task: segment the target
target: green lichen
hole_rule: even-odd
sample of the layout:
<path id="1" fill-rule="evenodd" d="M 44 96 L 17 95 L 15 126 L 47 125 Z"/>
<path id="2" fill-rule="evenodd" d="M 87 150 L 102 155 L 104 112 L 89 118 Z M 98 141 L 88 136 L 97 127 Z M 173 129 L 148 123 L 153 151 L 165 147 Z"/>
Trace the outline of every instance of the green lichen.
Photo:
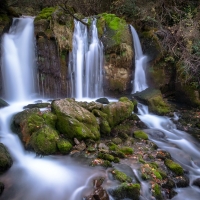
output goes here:
<path id="1" fill-rule="evenodd" d="M 140 139 L 148 140 L 148 135 L 143 131 L 139 130 L 134 132 L 134 137 Z"/>
<path id="2" fill-rule="evenodd" d="M 127 176 L 125 173 L 115 169 L 115 170 L 112 171 L 112 173 L 116 180 L 117 180 L 123 183 L 124 182 L 126 182 L 131 183 L 132 181 L 131 177 Z"/>
<path id="3" fill-rule="evenodd" d="M 184 172 L 182 167 L 177 163 L 169 159 L 165 159 L 165 161 L 164 162 L 167 167 L 173 172 L 177 175 L 179 176 L 183 175 Z"/>

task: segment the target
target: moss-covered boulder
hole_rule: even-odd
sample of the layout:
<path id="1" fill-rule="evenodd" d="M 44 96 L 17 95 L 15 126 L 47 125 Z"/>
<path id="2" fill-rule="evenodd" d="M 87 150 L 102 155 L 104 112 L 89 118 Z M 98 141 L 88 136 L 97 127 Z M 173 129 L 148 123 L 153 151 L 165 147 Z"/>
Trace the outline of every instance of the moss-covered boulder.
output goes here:
<path id="1" fill-rule="evenodd" d="M 37 131 L 32 134 L 30 138 L 30 143 L 34 150 L 37 154 L 46 155 L 53 154 L 57 152 L 57 143 L 59 140 L 59 136 L 57 131 L 46 125 L 47 126 L 44 126 Z"/>
<path id="2" fill-rule="evenodd" d="M 124 182 L 132 183 L 130 182 L 132 182 L 132 178 L 126 175 L 125 173 L 115 169 L 116 170 L 112 170 L 111 172 L 115 179 L 123 183 Z"/>
<path id="3" fill-rule="evenodd" d="M 60 133 L 64 134 L 66 138 L 71 138 L 69 139 L 78 138 L 76 139 L 81 140 L 92 139 L 97 140 L 100 138 L 99 125 L 94 115 L 90 112 L 84 108 L 78 105 L 78 103 L 73 99 L 65 98 L 67 99 L 56 100 L 52 102 L 52 110 L 57 116 L 57 120 L 56 127 Z"/>
<path id="4" fill-rule="evenodd" d="M 131 87 L 132 72 L 133 58 L 132 37 L 128 25 L 124 19 L 120 18 L 113 14 L 107 13 L 103 13 L 98 15 L 97 24 L 98 32 L 101 39 L 104 45 L 105 51 L 105 63 L 104 67 L 105 71 L 105 82 L 106 82 L 104 90 L 105 92 L 110 94 L 127 92 L 128 91 L 130 92 L 132 88 Z"/>
<path id="5" fill-rule="evenodd" d="M 171 110 L 169 105 L 164 100 L 160 91 L 160 90 L 152 88 L 148 88 L 142 91 L 143 92 L 138 92 L 133 95 L 135 97 L 139 100 L 148 105 L 149 107 L 149 111 L 160 115 L 168 114 Z"/>
<path id="6" fill-rule="evenodd" d="M 102 109 L 102 112 L 107 114 L 107 120 L 111 128 L 112 128 L 120 123 L 129 117 L 133 111 L 134 107 L 133 103 L 127 98 L 122 98 L 121 100 L 120 98 L 118 102 L 114 102 L 104 106 Z"/>
<path id="7" fill-rule="evenodd" d="M 4 172 L 10 168 L 12 166 L 13 162 L 11 157 L 6 147 L 1 143 L 0 144 L 0 174 Z"/>
<path id="8" fill-rule="evenodd" d="M 62 138 L 57 141 L 57 146 L 59 150 L 59 152 L 61 152 L 63 154 L 68 154 L 72 148 L 72 144 L 68 141 L 69 140 L 63 139 Z"/>
<path id="9" fill-rule="evenodd" d="M 141 130 L 136 130 L 138 131 L 134 131 L 134 137 L 140 139 L 148 140 L 148 136 L 145 132 Z"/>
<path id="10" fill-rule="evenodd" d="M 164 162 L 167 167 L 173 172 L 177 175 L 180 176 L 184 174 L 183 168 L 177 163 L 169 159 L 165 159 L 165 161 Z"/>
<path id="11" fill-rule="evenodd" d="M 140 198 L 140 184 L 126 183 L 122 183 L 120 186 L 110 191 L 110 193 L 114 198 L 116 200 L 121 200 L 126 198 L 128 199 L 135 200 L 139 200 Z"/>
<path id="12" fill-rule="evenodd" d="M 0 108 L 1 108 L 5 107 L 9 105 L 7 102 L 0 98 Z"/>

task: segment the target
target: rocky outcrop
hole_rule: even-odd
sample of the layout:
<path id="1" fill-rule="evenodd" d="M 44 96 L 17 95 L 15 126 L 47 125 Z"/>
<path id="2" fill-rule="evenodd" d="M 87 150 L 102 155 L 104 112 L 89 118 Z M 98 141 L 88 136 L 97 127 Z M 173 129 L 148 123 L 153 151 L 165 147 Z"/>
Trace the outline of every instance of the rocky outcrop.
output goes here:
<path id="1" fill-rule="evenodd" d="M 52 102 L 52 110 L 55 114 L 57 117 L 56 127 L 60 133 L 64 134 L 66 138 L 71 138 L 69 139 L 77 138 L 78 140 L 82 140 L 89 139 L 98 140 L 100 137 L 99 126 L 96 119 L 94 115 L 87 110 L 77 104 L 74 99 L 63 99 L 61 100 L 56 100 Z"/>
<path id="2" fill-rule="evenodd" d="M 170 112 L 170 106 L 164 100 L 160 91 L 160 90 L 152 88 L 148 88 L 144 90 L 144 91 L 133 94 L 134 97 L 141 101 L 149 106 L 149 111 L 157 114 L 162 115 L 166 114 Z"/>
<path id="3" fill-rule="evenodd" d="M 105 73 L 104 78 L 104 90 L 106 94 L 118 94 L 129 93 L 132 89 L 131 82 L 132 78 L 132 74 L 134 63 L 134 54 L 132 46 L 132 37 L 130 33 L 129 28 L 125 21 L 119 18 L 112 14 L 102 13 L 104 14 L 99 15 L 98 22 L 98 26 L 99 36 L 102 41 L 104 45 L 105 51 L 105 62 L 104 69 Z"/>

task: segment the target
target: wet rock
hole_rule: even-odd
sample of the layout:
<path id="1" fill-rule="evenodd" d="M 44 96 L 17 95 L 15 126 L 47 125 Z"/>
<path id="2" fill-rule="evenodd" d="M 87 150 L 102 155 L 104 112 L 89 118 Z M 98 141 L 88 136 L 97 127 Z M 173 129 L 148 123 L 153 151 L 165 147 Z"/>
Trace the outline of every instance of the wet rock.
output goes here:
<path id="1" fill-rule="evenodd" d="M 34 108 L 49 108 L 50 107 L 50 103 L 38 103 L 34 104 L 28 104 L 28 105 L 23 107 L 24 109 L 28 109 L 27 108 L 29 109 Z"/>
<path id="2" fill-rule="evenodd" d="M 57 116 L 57 122 L 56 126 L 59 132 L 60 132 L 66 136 L 64 137 L 71 138 L 69 139 L 77 138 L 79 141 L 89 139 L 98 140 L 100 137 L 99 126 L 95 117 L 92 113 L 87 110 L 79 105 L 74 99 L 69 99 L 65 98 L 67 99 L 56 100 L 52 102 L 52 110 Z"/>
<path id="3" fill-rule="evenodd" d="M 1 181 L 0 183 L 0 196 L 3 192 L 4 188 L 4 185 Z"/>
<path id="4" fill-rule="evenodd" d="M 92 193 L 93 194 L 88 195 L 90 196 L 84 197 L 84 200 L 109 200 L 109 197 L 107 191 L 105 189 L 104 190 L 102 186 L 104 179 L 105 178 L 101 177 L 97 179 L 94 179 L 93 181 L 93 185 L 94 189 Z"/>
<path id="5" fill-rule="evenodd" d="M 189 186 L 189 178 L 185 176 L 177 176 L 179 177 L 175 177 L 174 180 L 175 183 L 177 187 L 182 187 L 180 188 L 185 187 Z"/>
<path id="6" fill-rule="evenodd" d="M 109 104 L 109 100 L 108 99 L 104 97 L 105 98 L 100 98 L 95 101 L 103 104 Z"/>
<path id="7" fill-rule="evenodd" d="M 170 111 L 170 106 L 165 102 L 163 98 L 160 90 L 152 88 L 148 88 L 140 92 L 136 92 L 133 96 L 149 106 L 149 111 L 157 114 L 160 115 L 168 114 L 171 110 Z"/>
<path id="8" fill-rule="evenodd" d="M 0 108 L 2 108 L 10 105 L 7 103 L 7 102 L 0 98 Z"/>
<path id="9" fill-rule="evenodd" d="M 13 162 L 11 157 L 6 147 L 1 143 L 0 144 L 0 174 L 4 172 L 10 168 L 12 166 Z"/>
<path id="10" fill-rule="evenodd" d="M 79 151 L 82 151 L 86 149 L 86 145 L 84 141 L 79 142 L 78 139 L 74 138 L 74 141 L 76 145 L 72 148 L 75 149 Z"/>
<path id="11" fill-rule="evenodd" d="M 196 186 L 200 188 L 200 178 L 198 178 L 194 180 L 192 184 L 192 185 Z"/>
<path id="12" fill-rule="evenodd" d="M 140 198 L 140 184 L 126 183 L 122 183 L 121 185 L 114 189 L 109 190 L 109 194 L 110 192 L 111 196 L 113 196 L 115 200 L 121 200 L 126 198 L 128 199 L 135 200 L 139 200 Z"/>
<path id="13" fill-rule="evenodd" d="M 158 150 L 156 156 L 156 158 L 158 158 L 162 160 L 169 159 L 171 159 L 171 155 L 167 152 L 163 150 Z"/>
<path id="14" fill-rule="evenodd" d="M 183 175 L 184 172 L 182 167 L 177 163 L 169 159 L 165 159 L 165 161 L 164 162 L 167 167 L 173 172 L 177 175 Z"/>

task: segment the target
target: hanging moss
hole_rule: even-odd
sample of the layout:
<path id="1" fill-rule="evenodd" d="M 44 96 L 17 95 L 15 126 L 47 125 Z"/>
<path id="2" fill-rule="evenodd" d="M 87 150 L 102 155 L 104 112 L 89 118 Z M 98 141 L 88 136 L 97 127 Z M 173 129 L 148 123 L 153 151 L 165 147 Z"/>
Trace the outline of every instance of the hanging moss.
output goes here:
<path id="1" fill-rule="evenodd" d="M 45 19 L 50 20 L 51 18 L 52 13 L 57 9 L 54 7 L 48 7 L 46 8 L 45 8 L 36 16 L 35 21 L 42 20 L 40 19 Z"/>

